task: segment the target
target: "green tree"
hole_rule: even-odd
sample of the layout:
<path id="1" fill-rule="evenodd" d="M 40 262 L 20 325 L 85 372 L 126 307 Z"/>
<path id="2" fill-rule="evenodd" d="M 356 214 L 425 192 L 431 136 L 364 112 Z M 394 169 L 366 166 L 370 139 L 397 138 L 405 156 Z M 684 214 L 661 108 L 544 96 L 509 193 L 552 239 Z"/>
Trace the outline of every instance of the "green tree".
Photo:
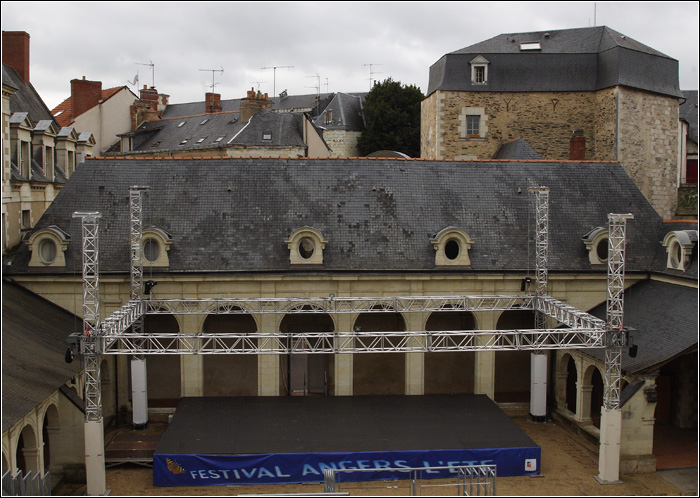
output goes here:
<path id="1" fill-rule="evenodd" d="M 411 157 L 420 157 L 420 132 L 421 102 L 425 98 L 419 88 L 414 85 L 406 86 L 389 78 L 383 82 L 376 82 L 366 97 L 363 105 L 366 125 L 358 141 L 359 155 L 364 156 L 379 150 L 390 150 L 404 153 Z"/>

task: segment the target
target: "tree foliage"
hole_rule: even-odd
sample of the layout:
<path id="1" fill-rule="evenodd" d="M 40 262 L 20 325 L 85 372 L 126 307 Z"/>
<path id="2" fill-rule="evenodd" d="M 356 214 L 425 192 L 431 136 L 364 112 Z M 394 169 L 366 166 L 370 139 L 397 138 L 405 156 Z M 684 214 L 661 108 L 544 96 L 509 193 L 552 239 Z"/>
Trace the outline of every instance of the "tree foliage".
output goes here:
<path id="1" fill-rule="evenodd" d="M 380 150 L 388 150 L 402 152 L 411 157 L 420 157 L 420 134 L 421 102 L 425 98 L 419 88 L 414 85 L 406 86 L 389 78 L 383 82 L 376 82 L 366 97 L 363 105 L 366 125 L 358 142 L 359 155 L 364 156 Z"/>

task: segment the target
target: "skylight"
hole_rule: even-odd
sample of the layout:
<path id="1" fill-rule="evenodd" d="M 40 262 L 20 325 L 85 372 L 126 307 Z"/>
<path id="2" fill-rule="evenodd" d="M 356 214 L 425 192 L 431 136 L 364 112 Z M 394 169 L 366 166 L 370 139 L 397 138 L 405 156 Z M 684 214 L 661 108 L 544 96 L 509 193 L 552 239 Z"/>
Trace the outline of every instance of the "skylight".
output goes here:
<path id="1" fill-rule="evenodd" d="M 520 50 L 522 51 L 537 50 L 541 50 L 541 46 L 540 42 L 524 42 L 520 44 Z"/>
<path id="2" fill-rule="evenodd" d="M 176 126 L 178 127 L 182 127 L 185 123 L 184 121 L 180 123 Z"/>

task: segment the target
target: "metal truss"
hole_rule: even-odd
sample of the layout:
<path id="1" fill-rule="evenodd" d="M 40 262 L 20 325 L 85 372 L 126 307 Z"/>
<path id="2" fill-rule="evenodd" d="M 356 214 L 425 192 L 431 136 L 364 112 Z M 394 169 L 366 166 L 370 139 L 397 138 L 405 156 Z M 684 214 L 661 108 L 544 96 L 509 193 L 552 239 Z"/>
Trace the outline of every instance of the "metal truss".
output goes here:
<path id="1" fill-rule="evenodd" d="M 621 388 L 622 370 L 621 366 L 622 350 L 625 344 L 625 335 L 623 328 L 624 283 L 625 265 L 626 221 L 633 218 L 633 214 L 609 214 L 608 255 L 608 274 L 606 316 L 608 331 L 608 339 L 605 351 L 604 393 L 603 402 L 604 407 L 610 410 L 619 409 Z"/>
<path id="2" fill-rule="evenodd" d="M 327 332 L 290 334 L 274 333 L 210 333 L 202 334 L 180 333 L 160 333 L 137 337 L 128 334 L 117 337 L 101 337 L 104 354 L 150 355 L 173 354 L 252 354 L 256 355 L 275 354 L 309 354 L 445 352 L 468 351 L 520 350 L 539 351 L 562 349 L 605 348 L 605 330 L 597 329 L 524 329 L 518 330 L 441 331 L 396 332 Z"/>
<path id="3" fill-rule="evenodd" d="M 100 317 L 99 302 L 99 246 L 98 231 L 100 214 L 96 212 L 75 212 L 73 217 L 82 219 L 82 248 L 83 262 L 82 266 L 83 278 L 83 317 L 84 327 L 80 350 L 83 360 L 86 379 L 85 388 L 85 416 L 87 421 L 102 421 L 100 351 L 101 353 L 99 337 L 103 330 L 99 321 Z"/>
<path id="4" fill-rule="evenodd" d="M 535 199 L 536 223 L 536 238 L 535 242 L 536 250 L 536 296 L 545 296 L 548 292 L 548 248 L 549 204 L 549 188 L 545 187 L 529 188 L 529 191 L 534 193 Z M 539 309 L 535 314 L 535 329 L 546 328 L 546 315 Z"/>
<path id="5" fill-rule="evenodd" d="M 290 298 L 226 299 L 170 299 L 144 300 L 146 314 L 267 314 L 271 313 L 286 314 L 311 314 L 411 312 L 508 310 L 515 309 L 533 310 L 535 297 L 527 295 L 513 295 L 511 296 L 422 296 L 377 298 L 367 297 Z"/>

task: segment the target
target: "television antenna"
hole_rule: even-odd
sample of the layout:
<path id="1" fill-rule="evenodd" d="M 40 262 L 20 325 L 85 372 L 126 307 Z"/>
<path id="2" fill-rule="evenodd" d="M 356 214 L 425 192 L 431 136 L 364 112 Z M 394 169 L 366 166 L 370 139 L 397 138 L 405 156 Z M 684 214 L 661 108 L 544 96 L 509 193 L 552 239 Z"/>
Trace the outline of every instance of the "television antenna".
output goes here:
<path id="1" fill-rule="evenodd" d="M 317 73 L 316 75 L 307 76 L 307 78 L 316 78 L 317 82 L 316 86 L 308 87 L 306 88 L 315 88 L 316 90 L 317 97 L 320 97 L 320 77 Z"/>
<path id="2" fill-rule="evenodd" d="M 269 67 L 262 67 L 261 70 L 273 69 L 273 95 L 276 95 L 276 69 L 294 68 L 294 66 L 271 66 Z"/>
<path id="3" fill-rule="evenodd" d="M 383 64 L 363 64 L 363 68 L 369 66 L 369 72 L 370 78 L 369 76 L 370 86 L 370 90 L 372 89 L 373 83 L 373 76 L 376 74 L 382 74 L 373 71 L 373 66 L 380 66 Z"/>
<path id="4" fill-rule="evenodd" d="M 268 83 L 264 81 L 254 81 L 250 83 L 253 84 L 257 84 L 257 89 L 258 93 L 260 89 L 260 85 L 263 83 Z"/>
<path id="5" fill-rule="evenodd" d="M 210 70 L 212 73 L 212 83 L 211 88 L 212 93 L 214 92 L 215 86 L 219 83 L 215 83 L 215 74 L 218 72 L 222 74 L 223 74 L 224 71 L 222 66 L 221 69 L 199 69 L 199 71 L 209 72 Z"/>
<path id="6" fill-rule="evenodd" d="M 151 67 L 152 75 L 152 83 L 151 88 L 155 88 L 155 82 L 154 63 L 151 62 L 150 60 L 148 64 L 144 63 L 136 63 L 134 64 L 139 65 L 149 66 Z"/>

